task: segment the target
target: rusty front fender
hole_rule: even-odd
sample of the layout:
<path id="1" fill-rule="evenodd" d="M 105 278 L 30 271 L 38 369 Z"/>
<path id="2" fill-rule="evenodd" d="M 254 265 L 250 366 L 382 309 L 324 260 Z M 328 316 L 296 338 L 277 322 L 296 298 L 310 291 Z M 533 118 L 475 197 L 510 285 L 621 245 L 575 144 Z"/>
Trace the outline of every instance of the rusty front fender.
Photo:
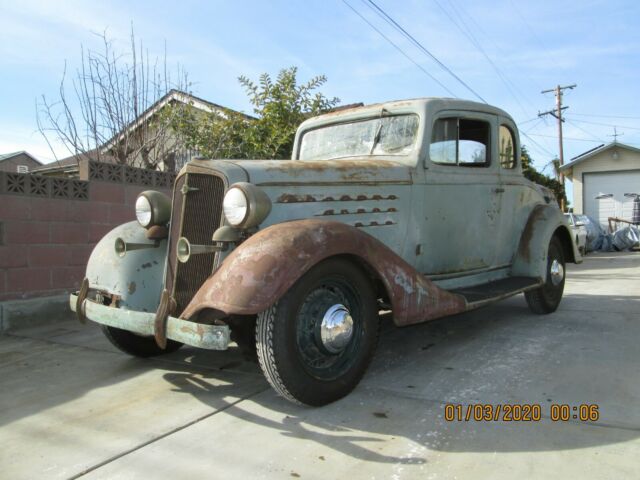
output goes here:
<path id="1" fill-rule="evenodd" d="M 202 286 L 182 314 L 181 318 L 189 318 L 201 310 L 208 308 L 219 310 L 227 314 L 252 315 L 260 313 L 275 303 L 306 272 L 323 259 L 340 255 L 347 255 L 366 265 L 368 271 L 382 282 L 392 305 L 394 322 L 398 325 L 408 325 L 464 311 L 467 305 L 463 297 L 440 289 L 377 239 L 354 227 L 335 221 L 309 219 L 282 223 L 271 226 L 252 236 L 233 251 L 225 260 L 221 266 Z"/>

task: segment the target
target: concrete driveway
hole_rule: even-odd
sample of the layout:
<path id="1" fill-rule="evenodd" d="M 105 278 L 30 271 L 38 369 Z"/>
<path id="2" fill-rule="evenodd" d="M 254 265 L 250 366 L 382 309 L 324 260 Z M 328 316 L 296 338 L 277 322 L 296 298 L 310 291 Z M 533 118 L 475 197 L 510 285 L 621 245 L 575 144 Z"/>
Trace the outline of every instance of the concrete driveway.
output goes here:
<path id="1" fill-rule="evenodd" d="M 0 477 L 10 479 L 59 478 L 301 478 L 326 480 L 336 478 L 495 478 L 639 478 L 640 468 L 640 253 L 590 255 L 582 266 L 571 265 L 564 299 L 557 313 L 542 317 L 530 314 L 522 295 L 477 311 L 399 330 L 385 321 L 376 359 L 362 383 L 350 396 L 325 408 L 315 409 L 296 407 L 276 396 L 263 379 L 257 365 L 244 361 L 236 348 L 226 352 L 208 352 L 185 348 L 164 358 L 144 360 L 130 358 L 114 350 L 95 326 L 84 327 L 72 321 L 18 332 L 0 338 Z M 446 422 L 443 415 L 446 403 L 541 404 L 543 419 L 538 422 Z M 575 420 L 555 423 L 549 419 L 550 404 L 599 404 L 600 419 L 592 424 Z"/>

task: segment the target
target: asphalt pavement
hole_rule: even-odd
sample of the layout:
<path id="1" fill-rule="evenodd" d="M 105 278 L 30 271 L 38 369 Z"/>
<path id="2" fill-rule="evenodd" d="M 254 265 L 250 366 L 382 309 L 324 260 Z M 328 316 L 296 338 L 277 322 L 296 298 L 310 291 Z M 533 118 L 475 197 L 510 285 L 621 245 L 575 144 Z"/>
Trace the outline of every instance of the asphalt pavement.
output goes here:
<path id="1" fill-rule="evenodd" d="M 582 265 L 569 265 L 564 299 L 556 313 L 540 317 L 529 312 L 522 294 L 479 310 L 400 330 L 385 319 L 376 357 L 365 378 L 350 396 L 324 408 L 305 408 L 292 405 L 272 392 L 256 364 L 244 360 L 237 347 L 221 353 L 185 348 L 167 356 L 151 359 L 133 359 L 112 348 L 95 325 L 83 326 L 72 320 L 0 335 L 0 477 L 10 479 L 98 478 L 103 479 L 253 478 L 352 479 L 418 478 L 422 479 L 605 478 L 640 478 L 640 253 L 590 254 Z M 542 412 L 539 420 L 517 421 L 465 419 L 468 406 L 481 404 L 494 414 L 499 405 L 533 405 Z M 597 405 L 597 421 L 580 421 L 580 405 Z M 447 421 L 446 404 L 460 405 L 462 420 Z M 566 420 L 551 418 L 563 409 L 552 405 L 569 405 L 570 415 Z"/>

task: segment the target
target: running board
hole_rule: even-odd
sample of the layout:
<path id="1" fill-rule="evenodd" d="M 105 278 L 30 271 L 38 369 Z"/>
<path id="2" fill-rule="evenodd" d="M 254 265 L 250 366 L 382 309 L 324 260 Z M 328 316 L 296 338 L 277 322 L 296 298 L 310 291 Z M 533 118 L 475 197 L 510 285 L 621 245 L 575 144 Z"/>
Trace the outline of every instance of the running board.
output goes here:
<path id="1" fill-rule="evenodd" d="M 477 308 L 492 302 L 499 300 L 530 290 L 534 289 L 542 285 L 542 280 L 531 277 L 508 277 L 506 278 L 479 285 L 449 290 L 452 293 L 458 294 L 464 297 L 467 303 L 467 308 L 472 309 Z"/>

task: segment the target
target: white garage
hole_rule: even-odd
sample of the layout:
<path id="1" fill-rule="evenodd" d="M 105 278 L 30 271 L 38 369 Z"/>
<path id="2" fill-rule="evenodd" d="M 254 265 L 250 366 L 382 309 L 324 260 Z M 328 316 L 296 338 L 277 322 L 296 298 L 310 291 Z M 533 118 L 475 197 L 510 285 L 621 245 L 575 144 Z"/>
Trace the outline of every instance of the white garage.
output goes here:
<path id="1" fill-rule="evenodd" d="M 624 195 L 630 193 L 640 193 L 640 171 L 634 172 L 587 173 L 583 175 L 584 183 L 583 187 L 584 207 L 584 213 L 596 219 L 602 224 L 607 224 L 607 217 L 616 217 L 631 220 L 634 199 Z"/>
<path id="2" fill-rule="evenodd" d="M 640 149 L 619 143 L 614 142 L 607 145 L 603 145 L 579 155 L 563 166 L 561 170 L 573 185 L 573 203 L 574 213 L 584 213 L 598 220 L 601 225 L 607 227 L 607 220 L 610 216 L 631 220 L 634 199 L 624 195 L 632 193 L 640 194 Z"/>

